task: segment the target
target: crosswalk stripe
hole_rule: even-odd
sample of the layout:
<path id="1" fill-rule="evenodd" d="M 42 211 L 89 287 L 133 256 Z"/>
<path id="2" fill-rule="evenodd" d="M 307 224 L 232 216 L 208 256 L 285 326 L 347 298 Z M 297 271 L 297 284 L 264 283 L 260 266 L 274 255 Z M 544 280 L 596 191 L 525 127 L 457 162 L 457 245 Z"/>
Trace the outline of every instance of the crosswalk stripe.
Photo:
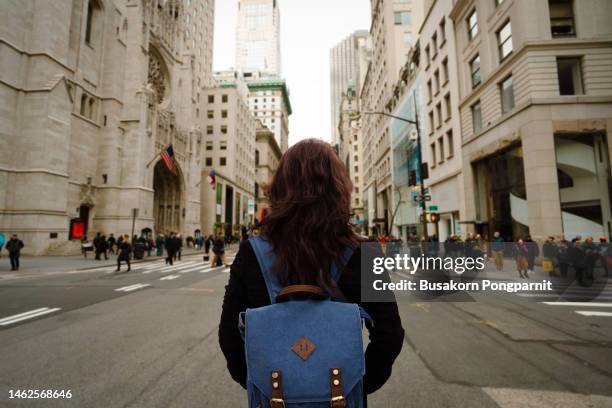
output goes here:
<path id="1" fill-rule="evenodd" d="M 160 278 L 160 280 L 172 280 L 182 277 L 179 275 L 170 275 Z"/>
<path id="2" fill-rule="evenodd" d="M 179 264 L 178 263 L 173 265 L 163 267 L 159 269 L 151 268 L 153 269 L 148 269 L 142 272 L 142 273 L 146 274 L 154 272 L 168 272 L 188 266 L 193 265 L 197 263 L 197 261 L 191 261 L 189 262 L 183 262 Z"/>
<path id="3" fill-rule="evenodd" d="M 128 286 L 115 289 L 115 291 L 119 291 L 128 292 L 146 287 L 150 287 L 152 285 L 148 284 L 138 283 L 140 284 L 136 284 Z"/>
<path id="4" fill-rule="evenodd" d="M 586 302 L 540 302 L 547 305 L 558 306 L 562 306 L 583 307 L 612 307 L 612 302 L 608 303 Z"/>
<path id="5" fill-rule="evenodd" d="M 7 317 L 0 320 L 0 326 L 4 326 L 19 322 L 25 320 L 49 314 L 61 310 L 61 308 L 50 308 L 46 307 L 44 308 L 36 309 L 31 311 L 12 316 Z"/>
<path id="6" fill-rule="evenodd" d="M 588 316 L 611 317 L 612 317 L 612 312 L 591 311 L 576 311 L 576 313 L 581 315 Z"/>

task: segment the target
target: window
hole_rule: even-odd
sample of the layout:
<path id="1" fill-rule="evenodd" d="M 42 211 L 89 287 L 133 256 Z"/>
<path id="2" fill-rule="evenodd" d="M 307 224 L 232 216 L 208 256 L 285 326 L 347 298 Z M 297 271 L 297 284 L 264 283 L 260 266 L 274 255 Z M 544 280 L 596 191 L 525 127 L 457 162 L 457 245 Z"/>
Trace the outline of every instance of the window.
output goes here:
<path id="1" fill-rule="evenodd" d="M 403 35 L 403 39 L 404 47 L 409 48 L 412 46 L 412 34 L 409 32 L 405 32 Z"/>
<path id="2" fill-rule="evenodd" d="M 255 164 L 258 165 L 259 165 L 260 161 L 260 155 L 259 150 L 255 150 Z"/>
<path id="3" fill-rule="evenodd" d="M 220 166 L 225 166 L 226 164 L 226 157 L 221 157 L 220 160 Z"/>
<path id="4" fill-rule="evenodd" d="M 437 35 L 438 34 L 434 32 L 434 33 L 432 36 L 432 51 L 434 56 L 436 55 L 438 51 Z"/>
<path id="5" fill-rule="evenodd" d="M 582 81 L 581 66 L 581 58 L 557 58 L 557 65 L 559 85 L 560 95 L 571 95 L 582 94 L 584 93 Z"/>
<path id="6" fill-rule="evenodd" d="M 425 54 L 427 66 L 429 66 L 431 60 L 430 51 L 429 45 L 428 44 L 425 48 Z"/>
<path id="7" fill-rule="evenodd" d="M 207 113 L 207 118 L 210 119 L 214 118 L 214 110 L 208 110 Z"/>
<path id="8" fill-rule="evenodd" d="M 222 103 L 227 103 L 228 101 L 228 96 L 229 95 L 225 94 L 223 95 L 222 96 Z"/>
<path id="9" fill-rule="evenodd" d="M 452 130 L 449 130 L 446 134 L 447 143 L 448 149 L 447 147 L 448 153 L 447 158 L 452 158 L 454 155 L 454 141 L 453 134 Z"/>
<path id="10" fill-rule="evenodd" d="M 502 113 L 506 113 L 511 111 L 515 106 L 513 90 L 513 80 L 512 76 L 507 77 L 500 85 L 501 98 L 502 106 Z"/>
<path id="11" fill-rule="evenodd" d="M 442 64 L 443 80 L 443 84 L 449 81 L 448 61 L 448 59 L 447 58 L 443 60 Z"/>
<path id="12" fill-rule="evenodd" d="M 430 79 L 427 83 L 428 93 L 428 101 L 430 102 L 432 100 L 433 96 L 432 87 L 432 83 Z"/>
<path id="13" fill-rule="evenodd" d="M 207 128 L 207 133 L 208 135 L 212 135 L 213 133 L 213 127 L 212 125 L 208 125 Z"/>
<path id="14" fill-rule="evenodd" d="M 450 93 L 449 93 L 444 96 L 445 111 L 445 120 L 446 120 L 450 119 L 451 115 L 451 110 Z"/>
<path id="15" fill-rule="evenodd" d="M 220 144 L 220 150 L 227 150 L 227 141 L 221 141 Z"/>
<path id="16" fill-rule="evenodd" d="M 444 139 L 443 137 L 439 137 L 438 139 L 439 155 L 438 162 L 439 164 L 444 162 L 445 157 L 444 152 Z"/>
<path id="17" fill-rule="evenodd" d="M 227 134 L 228 130 L 227 126 L 223 125 L 222 127 L 221 125 L 221 133 L 223 134 Z"/>
<path id="18" fill-rule="evenodd" d="M 208 103 L 210 104 L 214 103 L 215 99 L 214 95 L 208 95 Z"/>
<path id="19" fill-rule="evenodd" d="M 573 0 L 549 0 L 551 31 L 553 37 L 572 36 L 576 36 L 574 21 Z"/>
<path id="20" fill-rule="evenodd" d="M 472 40 L 478 33 L 478 28 L 477 15 L 476 10 L 473 10 L 471 14 L 469 16 L 467 20 L 468 32 L 468 36 L 469 40 Z"/>
<path id="21" fill-rule="evenodd" d="M 445 29 L 446 27 L 445 18 L 443 18 L 440 23 L 439 25 L 440 31 L 440 46 L 441 46 L 445 43 L 446 39 L 446 34 Z"/>
<path id="22" fill-rule="evenodd" d="M 395 25 L 409 25 L 411 22 L 411 13 L 408 11 L 397 11 L 399 12 L 394 12 L 394 21 Z"/>
<path id="23" fill-rule="evenodd" d="M 88 2 L 86 23 L 85 40 L 86 44 L 93 46 L 92 39 L 92 35 L 96 33 L 99 27 L 97 27 L 101 20 L 101 8 L 99 4 L 96 0 L 89 0 Z"/>
<path id="24" fill-rule="evenodd" d="M 482 117 L 481 106 L 480 101 L 477 102 L 471 106 L 472 118 L 473 132 L 475 133 L 479 133 L 482 129 Z"/>
<path id="25" fill-rule="evenodd" d="M 206 144 L 206 150 L 209 151 L 213 150 L 213 142 L 211 141 L 207 141 Z"/>
<path id="26" fill-rule="evenodd" d="M 435 90 L 435 94 L 438 94 L 440 90 L 440 83 L 439 72 L 437 69 L 434 74 L 434 80 Z"/>
<path id="27" fill-rule="evenodd" d="M 213 164 L 213 159 L 210 157 L 206 157 L 205 161 L 205 165 L 208 166 L 212 166 Z"/>
<path id="28" fill-rule="evenodd" d="M 470 63 L 470 67 L 471 77 L 472 88 L 474 88 L 481 83 L 480 63 L 480 59 L 479 54 L 475 56 Z"/>
<path id="29" fill-rule="evenodd" d="M 434 114 L 433 111 L 430 111 L 428 116 L 429 116 L 430 134 L 432 134 L 434 130 L 435 126 L 434 118 Z"/>
<path id="30" fill-rule="evenodd" d="M 228 116 L 228 111 L 226 110 L 222 110 L 221 113 L 221 117 L 223 118 L 227 118 Z"/>
<path id="31" fill-rule="evenodd" d="M 511 24 L 508 20 L 497 33 L 498 41 L 498 46 L 499 50 L 500 60 L 502 60 L 512 53 L 513 49 L 512 38 L 512 33 Z"/>
<path id="32" fill-rule="evenodd" d="M 436 156 L 437 158 L 436 151 L 436 144 L 435 142 L 430 144 L 431 158 L 431 166 L 433 169 L 436 165 Z"/>

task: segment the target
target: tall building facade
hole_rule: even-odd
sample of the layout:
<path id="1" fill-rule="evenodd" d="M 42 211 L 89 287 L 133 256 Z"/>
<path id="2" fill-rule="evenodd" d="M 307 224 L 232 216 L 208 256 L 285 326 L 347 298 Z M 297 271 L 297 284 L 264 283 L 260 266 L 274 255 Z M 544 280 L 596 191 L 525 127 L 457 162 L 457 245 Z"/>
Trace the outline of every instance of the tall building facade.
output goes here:
<path id="1" fill-rule="evenodd" d="M 265 191 L 272 179 L 278 167 L 282 153 L 280 147 L 276 141 L 274 133 L 258 121 L 256 137 L 255 166 L 256 181 L 255 182 L 255 220 L 259 222 L 264 220 L 269 207 L 269 202 Z"/>
<path id="2" fill-rule="evenodd" d="M 427 203 L 427 207 L 435 210 L 441 216 L 437 225 L 429 224 L 429 235 L 436 234 L 442 242 L 451 235 L 462 235 L 461 221 L 465 216 L 461 145 L 461 124 L 459 110 L 459 82 L 456 59 L 455 34 L 452 21 L 448 17 L 453 7 L 453 0 L 435 0 L 429 3 L 424 21 L 419 31 L 420 67 L 422 71 L 423 113 L 426 131 L 422 132 L 423 160 L 428 165 L 428 177 L 425 183 L 432 200 Z"/>
<path id="3" fill-rule="evenodd" d="M 383 0 L 371 0 L 372 24 L 370 30 L 373 51 L 372 60 L 367 71 L 361 91 L 362 111 L 389 112 L 389 102 L 393 96 L 394 86 L 398 80 L 401 67 L 405 64 L 408 54 L 423 18 L 424 0 L 403 1 Z M 364 202 L 366 206 L 365 212 L 369 229 L 379 232 L 389 232 L 389 225 L 391 214 L 392 189 L 389 125 L 389 118 L 382 115 L 373 115 L 365 114 L 362 119 L 362 126 L 364 150 Z"/>
<path id="4" fill-rule="evenodd" d="M 207 234 L 215 232 L 230 235 L 239 235 L 241 227 L 248 225 L 254 221 L 255 198 L 255 151 L 257 122 L 251 114 L 247 103 L 248 89 L 239 73 L 231 72 L 215 75 L 219 86 L 205 90 L 204 94 L 205 114 L 202 123 L 205 128 L 204 147 L 205 151 L 201 179 L 203 185 L 201 198 L 202 204 L 202 233 Z M 214 184 L 209 183 L 210 174 L 214 174 Z"/>
<path id="5" fill-rule="evenodd" d="M 74 239 L 72 225 L 80 222 L 89 238 L 97 232 L 121 234 L 130 233 L 135 219 L 135 230 L 174 231 L 190 234 L 200 227 L 200 161 L 203 149 L 199 102 L 205 87 L 213 82 L 211 75 L 214 0 L 142 0 L 59 0 L 55 1 L 11 0 L 0 2 L 0 138 L 3 148 L 0 152 L 0 231 L 18 233 L 26 243 L 26 251 L 33 253 L 67 253 L 79 249 L 79 242 Z M 169 145 L 173 145 L 177 169 L 176 175 L 169 173 L 158 154 Z"/>
<path id="6" fill-rule="evenodd" d="M 612 3 L 605 0 L 550 0 L 524 1 L 457 0 L 451 12 L 456 40 L 462 142 L 462 166 L 465 194 L 465 217 L 462 221 L 469 230 L 489 235 L 498 230 L 507 240 L 530 235 L 537 239 L 553 236 L 571 238 L 577 235 L 610 236 L 612 227 L 609 180 L 611 175 L 610 158 L 612 154 L 610 135 L 612 127 Z"/>
<path id="7" fill-rule="evenodd" d="M 332 135 L 331 140 L 334 145 L 339 144 L 339 132 L 338 127 L 341 109 L 340 108 L 343 96 L 350 85 L 355 91 L 361 89 L 361 85 L 367 69 L 367 63 L 364 67 L 364 61 L 369 61 L 371 53 L 371 42 L 368 30 L 360 30 L 353 33 L 330 50 L 330 69 L 331 115 Z"/>
<path id="8" fill-rule="evenodd" d="M 288 149 L 289 128 L 289 117 L 292 113 L 292 109 L 287 86 L 285 80 L 275 77 L 269 77 L 257 72 L 244 74 L 249 91 L 248 104 L 253 116 L 274 133 L 276 140 L 283 153 Z"/>
<path id="9" fill-rule="evenodd" d="M 280 14 L 277 0 L 238 0 L 238 15 L 236 45 L 236 69 L 243 72 L 258 71 L 270 76 L 281 77 L 280 29 Z"/>

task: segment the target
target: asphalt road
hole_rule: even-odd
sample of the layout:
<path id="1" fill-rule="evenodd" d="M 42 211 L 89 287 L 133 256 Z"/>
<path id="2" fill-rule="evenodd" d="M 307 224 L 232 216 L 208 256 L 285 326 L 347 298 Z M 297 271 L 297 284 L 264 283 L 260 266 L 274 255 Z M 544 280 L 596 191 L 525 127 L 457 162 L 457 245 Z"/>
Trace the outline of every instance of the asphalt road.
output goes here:
<path id="1" fill-rule="evenodd" d="M 0 407 L 245 407 L 245 393 L 229 376 L 217 341 L 217 328 L 224 286 L 228 278 L 228 268 L 213 269 L 204 265 L 200 255 L 186 256 L 173 267 L 167 267 L 160 260 L 139 264 L 129 273 L 113 273 L 114 268 L 105 266 L 95 270 L 12 275 L 0 280 Z M 612 407 L 612 305 L 606 298 L 612 295 L 612 288 L 605 285 L 598 299 L 586 304 L 542 303 L 550 299 L 532 299 L 530 303 L 516 293 L 490 300 L 470 293 L 475 302 L 400 302 L 400 311 L 407 335 L 404 347 L 388 383 L 369 399 L 371 407 Z M 10 389 L 42 389 L 71 390 L 72 399 L 18 400 L 8 398 Z"/>

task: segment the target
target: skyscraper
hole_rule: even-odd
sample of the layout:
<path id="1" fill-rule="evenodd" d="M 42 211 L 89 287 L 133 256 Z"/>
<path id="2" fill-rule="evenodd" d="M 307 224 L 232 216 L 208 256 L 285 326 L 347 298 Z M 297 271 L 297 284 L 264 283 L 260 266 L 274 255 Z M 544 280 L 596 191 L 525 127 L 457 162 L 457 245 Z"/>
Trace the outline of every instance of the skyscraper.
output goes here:
<path id="1" fill-rule="evenodd" d="M 338 144 L 338 126 L 340 118 L 342 97 L 346 93 L 349 86 L 356 92 L 360 92 L 362 82 L 366 73 L 371 53 L 371 42 L 368 30 L 360 30 L 353 33 L 330 50 L 330 70 L 331 110 L 332 140 L 333 144 Z"/>
<path id="2" fill-rule="evenodd" d="M 239 0 L 238 9 L 238 14 L 236 54 L 236 69 L 243 72 L 249 72 L 258 71 L 266 75 L 280 77 L 281 73 L 280 42 L 280 24 L 278 4 L 277 0 Z"/>

